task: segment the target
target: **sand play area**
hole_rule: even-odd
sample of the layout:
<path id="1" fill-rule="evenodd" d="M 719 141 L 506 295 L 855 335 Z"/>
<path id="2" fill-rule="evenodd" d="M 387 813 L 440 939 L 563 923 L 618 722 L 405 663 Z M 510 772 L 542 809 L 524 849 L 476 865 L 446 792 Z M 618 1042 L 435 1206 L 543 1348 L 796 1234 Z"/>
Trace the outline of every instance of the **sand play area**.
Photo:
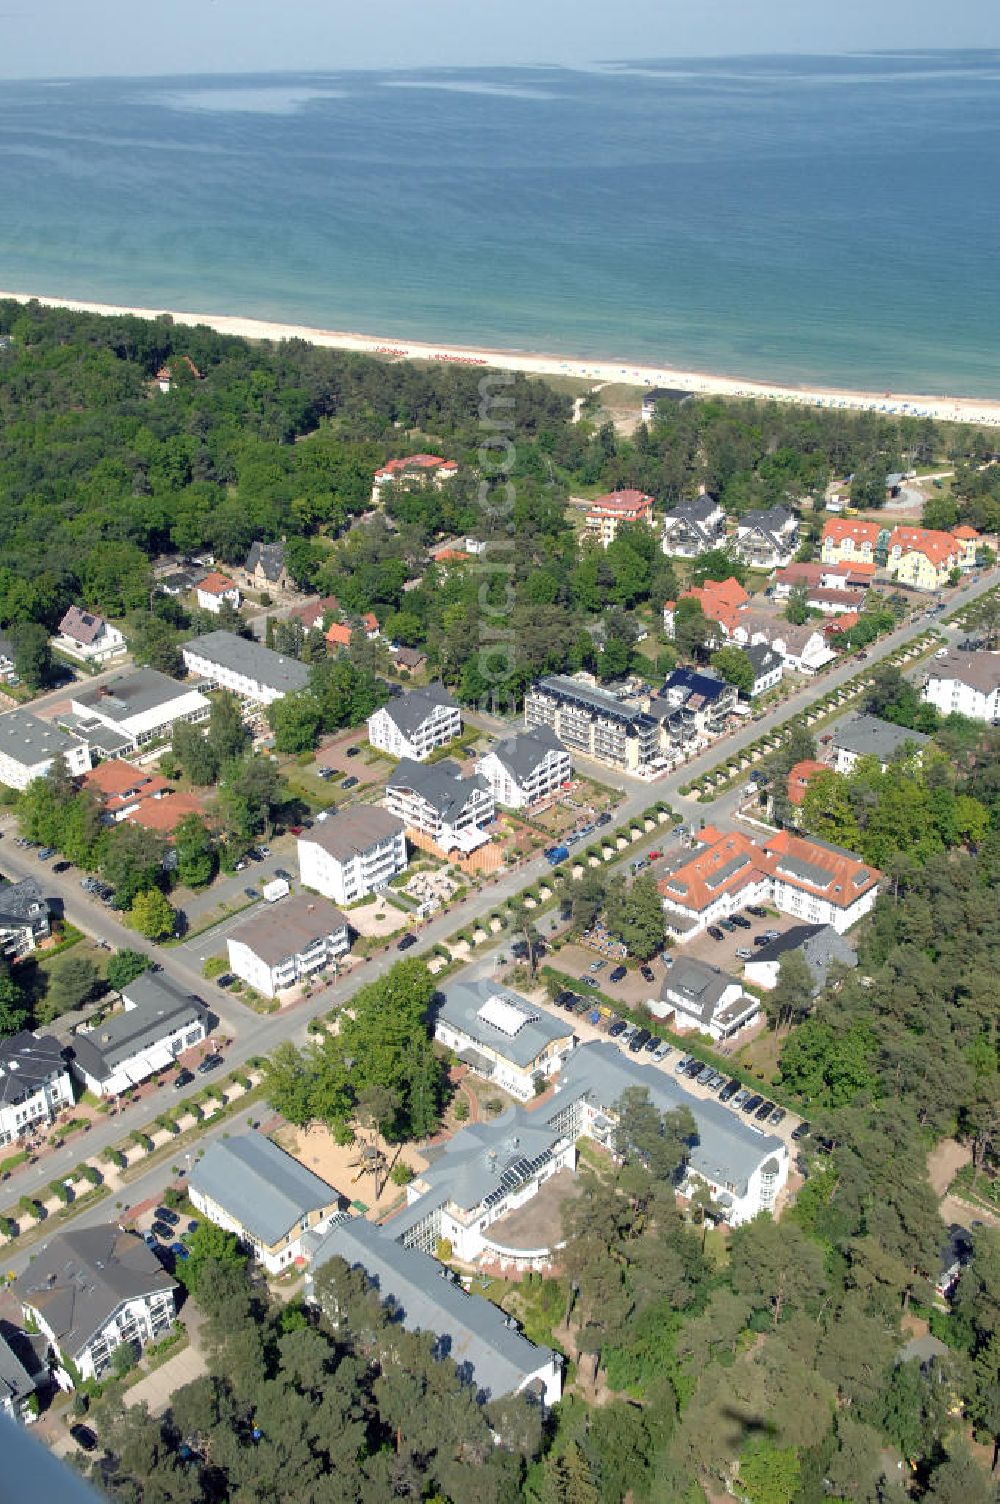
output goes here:
<path id="1" fill-rule="evenodd" d="M 374 1177 L 361 1171 L 360 1166 L 362 1142 L 370 1142 L 370 1135 L 364 1133 L 355 1143 L 344 1146 L 337 1144 L 329 1130 L 323 1125 L 312 1125 L 306 1129 L 297 1129 L 289 1124 L 274 1135 L 279 1145 L 332 1186 L 350 1201 L 363 1203 L 366 1213 L 375 1220 L 405 1201 L 405 1190 L 388 1179 L 376 1200 Z M 417 1176 L 427 1167 L 427 1160 L 411 1145 L 388 1145 L 380 1141 L 379 1146 L 387 1156 L 389 1171 L 400 1161 L 407 1163 Z"/>
<path id="2" fill-rule="evenodd" d="M 383 898 L 376 896 L 366 903 L 350 909 L 349 914 L 350 925 L 361 935 L 368 937 L 389 937 L 407 925 L 408 916 Z"/>

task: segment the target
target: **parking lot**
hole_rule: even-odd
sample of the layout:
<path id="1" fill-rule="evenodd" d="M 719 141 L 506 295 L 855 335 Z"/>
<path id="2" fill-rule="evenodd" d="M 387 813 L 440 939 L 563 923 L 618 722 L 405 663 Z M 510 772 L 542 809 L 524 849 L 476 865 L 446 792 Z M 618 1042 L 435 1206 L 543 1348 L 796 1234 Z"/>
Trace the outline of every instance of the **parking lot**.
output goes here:
<path id="1" fill-rule="evenodd" d="M 738 978 L 742 976 L 744 961 L 735 954 L 738 949 L 747 949 L 755 952 L 763 947 L 754 945 L 754 937 L 762 936 L 766 930 L 775 930 L 781 934 L 805 921 L 771 910 L 765 918 L 744 914 L 752 922 L 749 929 L 736 927 L 733 931 L 722 930 L 723 939 L 717 940 L 706 931 L 675 947 L 675 953 L 690 956 L 726 971 Z"/>

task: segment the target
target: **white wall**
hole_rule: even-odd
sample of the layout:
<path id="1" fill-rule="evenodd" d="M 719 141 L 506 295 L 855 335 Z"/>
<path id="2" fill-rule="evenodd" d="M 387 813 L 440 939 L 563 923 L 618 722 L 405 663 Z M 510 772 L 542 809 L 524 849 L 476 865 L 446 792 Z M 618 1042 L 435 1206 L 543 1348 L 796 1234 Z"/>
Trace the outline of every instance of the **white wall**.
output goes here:
<path id="1" fill-rule="evenodd" d="M 392 877 L 405 870 L 408 864 L 405 836 L 401 830 L 396 836 L 379 842 L 344 862 L 330 854 L 320 843 L 303 836 L 298 839 L 298 857 L 301 882 L 336 903 L 343 904 L 354 902 L 385 886 Z"/>
<path id="2" fill-rule="evenodd" d="M 34 1124 L 49 1119 L 64 1106 L 72 1105 L 74 1098 L 71 1079 L 68 1069 L 64 1068 L 23 1102 L 16 1104 L 11 1103 L 0 1105 L 0 1144 L 12 1142 L 27 1133 Z"/>
<path id="3" fill-rule="evenodd" d="M 989 695 L 956 679 L 935 677 L 932 669 L 921 697 L 945 716 L 954 712 L 975 720 L 992 721 L 1000 717 L 1000 686 Z"/>

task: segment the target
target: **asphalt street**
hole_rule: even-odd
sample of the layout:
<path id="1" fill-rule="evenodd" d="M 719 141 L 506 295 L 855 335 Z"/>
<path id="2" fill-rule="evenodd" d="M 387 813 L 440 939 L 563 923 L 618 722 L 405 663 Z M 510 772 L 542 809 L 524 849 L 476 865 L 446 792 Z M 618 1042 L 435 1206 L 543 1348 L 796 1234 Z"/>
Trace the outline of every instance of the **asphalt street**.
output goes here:
<path id="1" fill-rule="evenodd" d="M 117 916 L 81 890 L 77 869 L 58 875 L 45 868 L 47 893 L 62 899 L 66 917 L 85 932 L 114 946 L 146 949 L 175 981 L 205 999 L 234 1043 L 224 1052 L 227 1070 L 255 1055 L 265 1055 L 284 1039 L 301 1045 L 311 1020 L 348 1001 L 360 986 L 383 975 L 399 958 L 395 947 L 370 959 L 348 975 L 278 1014 L 260 1017 L 202 978 L 198 957 L 191 945 L 156 947 L 142 944 Z M 679 795 L 679 788 L 789 719 L 812 701 L 854 678 L 863 667 L 852 657 L 829 672 L 819 676 L 759 719 L 746 724 L 677 770 L 651 783 L 581 760 L 583 770 L 625 791 L 626 798 L 614 815 L 618 825 L 661 798 L 710 820 L 730 819 L 739 791 L 730 790 L 711 803 L 697 804 Z M 198 1090 L 201 1081 L 179 1094 L 168 1085 L 159 1094 L 96 1124 L 89 1134 L 13 1176 L 5 1188 L 10 1200 L 34 1192 L 68 1171 L 86 1154 L 90 1158 Z M 474 893 L 424 926 L 408 956 L 417 957 L 547 873 L 548 865 L 541 855 Z M 2 825 L 4 838 L 0 844 L 0 870 L 11 879 L 41 875 L 35 852 L 15 847 L 13 817 L 7 816 Z M 921 616 L 870 647 L 864 669 L 870 671 L 885 657 L 929 628 L 935 619 Z M 978 583 L 946 594 L 948 611 L 995 587 L 998 571 L 981 571 Z M 654 833 L 635 849 L 637 853 L 663 839 Z"/>

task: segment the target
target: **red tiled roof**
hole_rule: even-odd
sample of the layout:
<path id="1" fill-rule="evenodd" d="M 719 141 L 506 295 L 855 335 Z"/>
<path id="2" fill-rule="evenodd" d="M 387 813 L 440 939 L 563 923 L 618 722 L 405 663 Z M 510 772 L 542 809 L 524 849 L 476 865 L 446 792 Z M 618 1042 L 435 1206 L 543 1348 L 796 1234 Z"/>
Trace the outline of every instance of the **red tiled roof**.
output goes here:
<path id="1" fill-rule="evenodd" d="M 859 896 L 877 885 L 884 874 L 852 854 L 796 834 L 786 829 L 766 839 L 764 843 L 771 872 L 807 892 L 819 893 L 839 907 L 848 907 Z M 786 859 L 807 863 L 824 871 L 828 877 L 825 883 L 807 879 L 782 865 Z"/>
<path id="2" fill-rule="evenodd" d="M 682 598 L 698 600 L 706 617 L 719 623 L 730 635 L 738 623 L 740 612 L 749 603 L 750 597 L 746 591 L 733 576 L 724 581 L 705 581 L 701 587 L 693 587 L 682 592 Z"/>
<path id="3" fill-rule="evenodd" d="M 587 515 L 600 517 L 604 515 L 631 516 L 640 515 L 650 510 L 653 504 L 653 498 L 635 488 L 628 488 L 597 497 L 591 503 Z"/>
<path id="4" fill-rule="evenodd" d="M 432 560 L 436 562 L 463 562 L 470 559 L 471 555 L 466 551 L 449 547 L 444 547 L 434 551 L 431 555 Z"/>
<path id="5" fill-rule="evenodd" d="M 941 565 L 949 558 L 957 555 L 957 545 L 955 537 L 948 533 L 942 531 L 902 525 L 894 528 L 889 541 L 890 552 L 899 546 L 903 554 L 914 552 L 923 553 L 934 565 Z"/>
<path id="6" fill-rule="evenodd" d="M 119 796 L 125 793 L 139 788 L 150 780 L 150 775 L 126 761 L 116 760 L 110 760 L 100 763 L 84 775 L 82 781 L 83 786 L 107 797 Z"/>
<path id="7" fill-rule="evenodd" d="M 825 523 L 822 536 L 824 541 L 829 540 L 839 544 L 844 538 L 850 538 L 856 543 L 868 543 L 873 550 L 876 545 L 881 528 L 879 523 L 850 518 L 830 518 Z"/>
<path id="8" fill-rule="evenodd" d="M 808 591 L 808 601 L 833 605 L 842 605 L 846 608 L 858 607 L 862 604 L 864 598 L 860 591 L 827 587 L 819 587 Z"/>
<path id="9" fill-rule="evenodd" d="M 819 773 L 829 771 L 826 765 L 821 762 L 811 759 L 805 759 L 795 764 L 790 770 L 787 779 L 787 795 L 790 803 L 797 807 L 801 805 L 810 781 Z"/>
<path id="10" fill-rule="evenodd" d="M 411 471 L 447 469 L 453 471 L 458 470 L 457 462 L 435 455 L 421 453 L 401 458 L 391 459 L 375 472 L 376 478 L 390 478 Z"/>
<path id="11" fill-rule="evenodd" d="M 968 525 L 960 525 L 952 530 L 953 536 L 958 539 L 967 540 L 978 540 L 980 536 L 976 530 Z"/>
<path id="12" fill-rule="evenodd" d="M 349 646 L 351 639 L 351 628 L 345 623 L 332 623 L 325 633 L 326 641 L 332 645 L 343 646 Z"/>
<path id="13" fill-rule="evenodd" d="M 213 571 L 196 583 L 196 589 L 208 594 L 216 596 L 222 596 L 237 588 L 234 581 L 217 571 Z"/>
<path id="14" fill-rule="evenodd" d="M 805 892 L 821 895 L 836 906 L 846 908 L 880 881 L 882 874 L 854 856 L 784 830 L 769 838 L 759 847 L 738 831 L 720 832 L 708 826 L 699 833 L 699 847 L 687 862 L 658 882 L 659 892 L 673 903 L 697 915 L 723 892 L 735 892 L 765 876 L 777 877 Z M 789 861 L 807 864 L 823 873 L 823 880 L 809 878 L 785 864 Z M 719 881 L 718 873 L 733 863 L 735 869 Z"/>
<path id="15" fill-rule="evenodd" d="M 151 831 L 171 835 L 184 817 L 193 813 L 203 818 L 205 809 L 198 797 L 192 793 L 180 791 L 163 798 L 143 800 L 138 809 L 131 812 L 128 817 L 131 822 Z"/>
<path id="16" fill-rule="evenodd" d="M 378 620 L 374 613 L 368 612 L 363 615 L 361 619 L 366 631 L 372 633 L 376 633 L 380 630 Z"/>
<path id="17" fill-rule="evenodd" d="M 808 562 L 795 562 L 777 571 L 775 578 L 777 583 L 792 586 L 813 586 L 819 584 L 824 574 L 832 566 Z"/>
<path id="18" fill-rule="evenodd" d="M 842 633 L 856 625 L 860 618 L 860 613 L 852 609 L 839 615 L 824 627 L 824 631 L 829 634 Z"/>
<path id="19" fill-rule="evenodd" d="M 328 612 L 334 613 L 339 610 L 339 603 L 336 597 L 330 596 L 317 599 L 295 608 L 289 613 L 290 617 L 298 620 L 305 628 L 310 629 L 322 622 L 324 615 Z"/>

